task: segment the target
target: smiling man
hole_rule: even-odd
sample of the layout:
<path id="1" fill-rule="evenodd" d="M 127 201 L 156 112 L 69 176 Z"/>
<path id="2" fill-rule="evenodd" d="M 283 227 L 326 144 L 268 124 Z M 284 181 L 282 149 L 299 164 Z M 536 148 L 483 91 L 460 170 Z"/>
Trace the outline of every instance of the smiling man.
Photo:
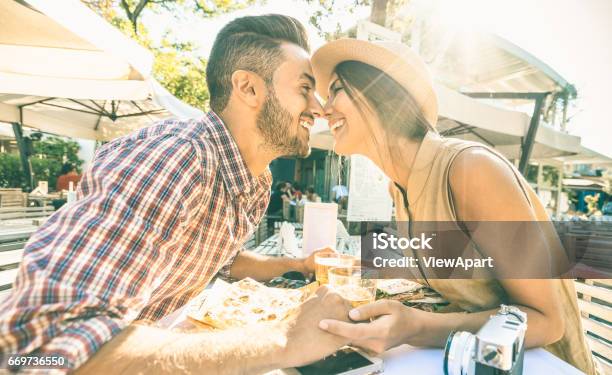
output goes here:
<path id="1" fill-rule="evenodd" d="M 347 319 L 347 309 L 336 295 L 321 289 L 289 322 L 220 333 L 191 334 L 171 332 L 134 322 L 153 322 L 176 310 L 204 289 L 219 271 L 239 279 L 248 276 L 264 280 L 291 270 L 313 272 L 312 258 L 298 260 L 257 256 L 239 249 L 260 221 L 268 204 L 271 180 L 268 164 L 282 155 L 308 156 L 309 128 L 322 109 L 314 95 L 314 82 L 304 27 L 293 18 L 277 15 L 239 18 L 229 23 L 217 36 L 206 70 L 212 110 L 200 119 L 164 122 L 120 138 L 102 147 L 79 185 L 78 200 L 54 214 L 28 242 L 12 295 L 0 305 L 0 363 L 10 355 L 63 356 L 68 368 L 91 372 L 151 372 L 250 373 L 306 363 L 327 355 L 347 342 L 316 327 L 322 318 Z"/>

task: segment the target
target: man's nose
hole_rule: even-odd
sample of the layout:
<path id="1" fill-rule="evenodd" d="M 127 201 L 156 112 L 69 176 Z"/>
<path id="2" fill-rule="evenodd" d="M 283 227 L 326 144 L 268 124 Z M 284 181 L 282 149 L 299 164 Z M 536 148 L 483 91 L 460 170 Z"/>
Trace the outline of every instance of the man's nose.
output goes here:
<path id="1" fill-rule="evenodd" d="M 323 116 L 324 111 L 322 106 L 318 99 L 317 99 L 315 95 L 312 95 L 312 100 L 311 98 L 309 108 L 314 117 L 318 118 Z"/>

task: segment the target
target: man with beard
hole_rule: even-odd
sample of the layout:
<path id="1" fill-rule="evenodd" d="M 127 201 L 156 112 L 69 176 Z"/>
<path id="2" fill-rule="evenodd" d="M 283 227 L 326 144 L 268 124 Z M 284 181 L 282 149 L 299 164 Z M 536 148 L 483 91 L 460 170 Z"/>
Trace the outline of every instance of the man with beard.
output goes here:
<path id="1" fill-rule="evenodd" d="M 308 156 L 309 128 L 322 109 L 314 95 L 314 81 L 309 59 L 307 38 L 303 26 L 289 16 L 271 15 L 241 18 L 228 23 L 217 36 L 206 68 L 212 110 L 200 119 L 164 122 L 113 141 L 99 149 L 90 169 L 82 176 L 77 201 L 54 214 L 29 240 L 12 294 L 0 306 L 0 364 L 10 355 L 63 356 L 67 370 L 79 369 L 82 373 L 123 372 L 155 373 L 196 372 L 208 374 L 251 373 L 308 363 L 331 353 L 348 342 L 319 329 L 318 322 L 324 318 L 347 320 L 348 306 L 336 295 L 323 289 L 302 305 L 293 318 L 279 324 L 248 327 L 241 330 L 207 333 L 179 333 L 147 325 L 178 309 L 204 289 L 218 272 L 235 278 L 252 277 L 261 281 L 291 270 L 313 272 L 313 259 L 269 258 L 238 250 L 259 222 L 268 205 L 271 177 L 268 165 L 273 159 L 285 155 Z"/>

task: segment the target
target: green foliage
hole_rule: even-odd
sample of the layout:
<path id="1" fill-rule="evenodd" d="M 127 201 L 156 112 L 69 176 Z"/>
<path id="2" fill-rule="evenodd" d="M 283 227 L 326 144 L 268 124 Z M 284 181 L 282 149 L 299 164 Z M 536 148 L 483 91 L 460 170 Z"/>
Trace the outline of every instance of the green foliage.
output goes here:
<path id="1" fill-rule="evenodd" d="M 63 164 L 69 162 L 75 165 L 79 168 L 84 162 L 78 158 L 78 153 L 80 148 L 77 142 L 55 137 L 49 137 L 39 141 L 33 142 L 34 155 L 30 156 L 31 167 L 35 186 L 40 181 L 48 181 L 50 189 L 54 189 Z M 27 184 L 23 174 L 19 154 L 14 154 L 0 153 L 0 187 L 24 188 Z"/>
<path id="2" fill-rule="evenodd" d="M 77 170 L 84 162 L 78 158 L 78 154 L 80 147 L 77 142 L 56 137 L 49 137 L 33 143 L 34 155 L 30 158 L 35 187 L 38 181 L 48 181 L 50 189 L 54 189 L 63 164 L 67 162 L 77 166 Z"/>
<path id="3" fill-rule="evenodd" d="M 536 165 L 529 164 L 527 167 L 527 172 L 525 177 L 527 181 L 533 183 L 537 183 L 538 166 Z"/>
<path id="4" fill-rule="evenodd" d="M 313 25 L 318 31 L 319 35 L 329 41 L 348 36 L 342 30 L 337 20 L 339 11 L 345 14 L 354 14 L 355 9 L 359 7 L 368 6 L 372 4 L 373 0 L 306 0 L 311 6 L 312 10 L 309 19 L 309 23 Z"/>
<path id="5" fill-rule="evenodd" d="M 556 187 L 558 183 L 559 179 L 559 172 L 557 168 L 553 166 L 544 165 L 542 169 L 542 179 L 545 185 L 552 187 Z M 530 164 L 528 165 L 526 178 L 528 182 L 537 183 L 538 167 L 539 166 Z"/>
<path id="6" fill-rule="evenodd" d="M 205 77 L 206 61 L 191 54 L 193 47 L 191 44 L 172 44 L 165 41 L 162 46 L 154 49 L 155 59 L 153 70 L 154 77 L 165 86 L 165 88 L 183 101 L 195 107 L 207 111 L 209 95 Z"/>
<path id="7" fill-rule="evenodd" d="M 74 141 L 56 137 L 48 137 L 40 141 L 33 142 L 33 148 L 34 154 L 31 159 L 33 160 L 37 158 L 42 159 L 53 159 L 62 162 L 69 162 L 79 167 L 82 165 L 83 161 L 78 158 L 78 154 L 80 147 L 78 143 Z"/>
<path id="8" fill-rule="evenodd" d="M 267 0 L 81 0 L 81 1 L 107 19 L 109 15 L 115 15 L 120 12 L 121 16 L 131 23 L 131 27 L 137 34 L 140 29 L 140 19 L 144 12 L 151 11 L 158 13 L 167 13 L 171 15 L 177 15 L 187 12 L 191 12 L 199 15 L 205 18 L 213 17 L 239 10 L 258 3 L 265 3 Z"/>
<path id="9" fill-rule="evenodd" d="M 205 77 L 206 61 L 194 53 L 194 46 L 190 43 L 174 43 L 171 35 L 167 34 L 159 41 L 153 41 L 141 21 L 142 15 L 147 12 L 166 13 L 176 18 L 186 13 L 193 13 L 208 18 L 231 12 L 259 3 L 265 3 L 266 0 L 96 0 L 80 0 L 128 36 L 153 52 L 155 59 L 152 75 L 157 80 L 170 92 L 181 100 L 199 109 L 207 110 L 209 95 Z"/>
<path id="10" fill-rule="evenodd" d="M 14 154 L 0 153 L 0 188 L 21 188 L 25 186 L 25 180 L 23 176 L 19 155 Z"/>
<path id="11" fill-rule="evenodd" d="M 559 172 L 558 168 L 552 166 L 548 166 L 547 165 L 543 166 L 543 180 L 549 183 L 550 185 L 551 186 L 556 187 L 559 181 Z"/>
<path id="12" fill-rule="evenodd" d="M 36 187 L 39 181 L 48 181 L 49 189 L 54 190 L 56 185 L 57 179 L 60 173 L 63 163 L 57 159 L 39 158 L 31 157 L 31 165 L 32 171 L 34 178 L 34 187 Z"/>

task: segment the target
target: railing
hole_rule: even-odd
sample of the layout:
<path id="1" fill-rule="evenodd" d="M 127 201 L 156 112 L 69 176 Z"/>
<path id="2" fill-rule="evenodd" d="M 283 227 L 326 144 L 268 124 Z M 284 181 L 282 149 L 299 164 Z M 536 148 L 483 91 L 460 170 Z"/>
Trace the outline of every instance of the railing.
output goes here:
<path id="1" fill-rule="evenodd" d="M 583 328 L 589 345 L 596 359 L 602 365 L 605 374 L 612 374 L 612 307 L 611 303 L 612 299 L 612 280 L 608 279 L 587 279 L 585 280 L 576 280 L 575 285 L 578 296 L 578 302 L 582 317 Z"/>
<path id="2" fill-rule="evenodd" d="M 2 301 L 9 293 L 17 274 L 18 267 L 23 255 L 24 247 L 29 237 L 36 231 L 37 227 L 33 225 L 19 225 L 3 226 L 0 235 L 0 301 Z"/>
<path id="3" fill-rule="evenodd" d="M 23 207 L 27 205 L 27 197 L 28 197 L 27 193 L 23 193 L 20 189 L 4 188 L 0 188 L 0 208 L 5 207 Z"/>
<path id="4" fill-rule="evenodd" d="M 0 221 L 4 220 L 21 219 L 36 218 L 47 217 L 51 215 L 55 210 L 53 206 L 38 206 L 32 207 L 14 206 L 12 207 L 4 207 L 0 208 Z"/>

